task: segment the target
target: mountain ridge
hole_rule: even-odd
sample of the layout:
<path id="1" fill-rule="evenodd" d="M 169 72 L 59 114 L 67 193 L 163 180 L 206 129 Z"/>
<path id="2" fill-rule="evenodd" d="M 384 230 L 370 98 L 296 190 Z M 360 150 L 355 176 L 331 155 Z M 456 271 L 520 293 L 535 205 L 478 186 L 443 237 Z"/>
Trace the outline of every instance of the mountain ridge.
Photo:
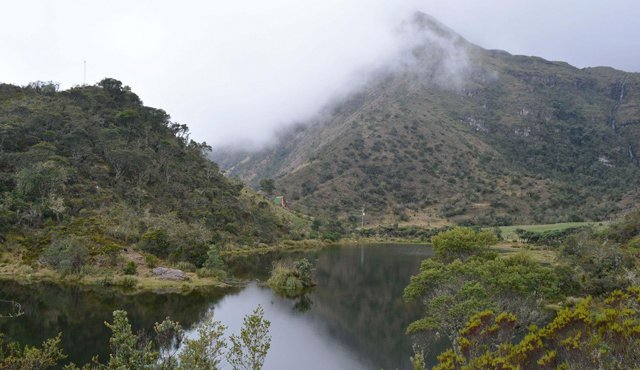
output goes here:
<path id="1" fill-rule="evenodd" d="M 428 38 L 410 50 L 413 58 L 398 68 L 392 68 L 377 75 L 366 85 L 307 122 L 293 126 L 281 133 L 276 144 L 259 152 L 216 150 L 213 157 L 230 176 L 236 176 L 255 187 L 261 178 L 274 178 L 279 192 L 287 196 L 293 208 L 307 213 L 341 217 L 355 224 L 361 207 L 370 209 L 373 222 L 437 223 L 444 220 L 477 224 L 500 224 L 603 219 L 627 208 L 638 199 L 638 144 L 640 140 L 640 74 L 620 71 L 607 67 L 577 68 L 566 63 L 484 49 L 466 41 L 454 47 L 446 40 Z"/>

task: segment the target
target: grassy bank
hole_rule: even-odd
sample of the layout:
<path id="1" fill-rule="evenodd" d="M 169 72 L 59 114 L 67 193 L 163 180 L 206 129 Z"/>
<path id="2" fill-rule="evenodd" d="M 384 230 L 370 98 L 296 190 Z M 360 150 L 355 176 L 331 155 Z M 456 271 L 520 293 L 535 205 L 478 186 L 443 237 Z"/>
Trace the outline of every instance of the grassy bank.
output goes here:
<path id="1" fill-rule="evenodd" d="M 516 232 L 516 230 L 522 229 L 527 231 L 540 233 L 550 231 L 558 231 L 580 227 L 591 227 L 595 229 L 605 229 L 610 223 L 606 221 L 601 222 L 577 222 L 561 223 L 549 224 L 527 225 L 519 225 L 503 226 L 499 227 L 502 234 L 503 239 L 507 241 L 517 241 L 519 238 Z"/>
<path id="2" fill-rule="evenodd" d="M 78 285 L 112 287 L 120 288 L 132 292 L 141 292 L 148 291 L 160 293 L 175 292 L 187 293 L 195 290 L 209 288 L 224 288 L 243 283 L 231 276 L 227 278 L 200 275 L 193 270 L 187 270 L 176 264 L 157 259 L 153 266 L 149 266 L 142 253 L 129 247 L 127 252 L 120 253 L 119 262 L 113 266 L 105 266 L 87 265 L 78 273 L 64 273 L 37 263 L 25 264 L 20 255 L 6 252 L 0 255 L 0 280 L 10 280 L 26 284 L 45 282 L 68 285 Z M 313 240 L 285 241 L 275 245 L 264 245 L 256 247 L 233 247 L 220 252 L 221 256 L 229 257 L 244 256 L 282 251 L 301 251 L 321 248 L 330 244 L 321 241 Z M 158 266 L 181 269 L 187 276 L 188 280 L 171 280 L 161 279 L 153 275 L 152 268 Z M 125 265 L 132 263 L 135 265 L 135 274 L 128 275 L 123 273 Z"/>
<path id="3" fill-rule="evenodd" d="M 9 280 L 24 284 L 35 284 L 45 282 L 67 285 L 77 285 L 121 288 L 132 293 L 148 291 L 158 293 L 169 293 L 176 292 L 187 293 L 195 290 L 209 288 L 226 288 L 232 286 L 228 282 L 224 282 L 214 278 L 202 278 L 191 272 L 186 272 L 189 279 L 184 281 L 166 280 L 159 279 L 148 273 L 132 275 L 115 274 L 111 271 L 102 271 L 96 274 L 62 274 L 54 270 L 46 268 L 35 269 L 30 266 L 21 264 L 0 263 L 0 280 L 5 281 Z"/>

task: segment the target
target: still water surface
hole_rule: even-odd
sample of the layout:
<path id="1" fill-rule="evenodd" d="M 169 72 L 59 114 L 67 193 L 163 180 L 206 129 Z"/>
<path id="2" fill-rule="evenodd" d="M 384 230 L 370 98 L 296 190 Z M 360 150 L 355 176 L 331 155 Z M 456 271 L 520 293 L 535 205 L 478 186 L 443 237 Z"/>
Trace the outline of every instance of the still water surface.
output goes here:
<path id="1" fill-rule="evenodd" d="M 317 286 L 305 297 L 294 300 L 283 298 L 254 282 L 242 288 L 192 293 L 187 295 L 173 294 L 156 295 L 148 293 L 129 295 L 113 290 L 103 290 L 63 287 L 45 284 L 26 286 L 5 282 L 0 286 L 0 297 L 17 300 L 23 305 L 26 314 L 19 318 L 0 321 L 0 330 L 13 340 L 35 344 L 62 331 L 64 348 L 71 361 L 84 364 L 96 353 L 102 360 L 106 359 L 109 333 L 103 322 L 111 319 L 111 312 L 116 309 L 126 309 L 134 328 L 150 330 L 153 324 L 169 316 L 187 328 L 191 327 L 213 310 L 213 317 L 230 328 L 226 332 L 238 332 L 244 315 L 250 312 L 259 304 L 264 308 L 266 318 L 271 321 L 272 346 L 265 363 L 265 369 L 410 369 L 409 357 L 412 352 L 410 339 L 403 333 L 408 324 L 420 316 L 419 308 L 402 302 L 402 293 L 411 275 L 416 273 L 421 260 L 430 256 L 432 251 L 427 247 L 414 245 L 381 245 L 356 247 L 336 247 L 305 253 L 280 253 L 242 258 L 230 261 L 232 273 L 246 278 L 265 280 L 274 260 L 307 257 L 315 264 L 314 274 Z"/>

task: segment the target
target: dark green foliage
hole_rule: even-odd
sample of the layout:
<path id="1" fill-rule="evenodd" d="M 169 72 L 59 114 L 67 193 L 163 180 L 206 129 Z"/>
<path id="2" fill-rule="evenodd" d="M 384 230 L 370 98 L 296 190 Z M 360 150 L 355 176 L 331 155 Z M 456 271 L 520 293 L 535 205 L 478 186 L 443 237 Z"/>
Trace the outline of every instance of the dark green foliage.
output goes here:
<path id="1" fill-rule="evenodd" d="M 615 289 L 624 288 L 634 283 L 635 270 L 637 269 L 637 259 L 632 252 L 625 248 L 625 244 L 613 242 L 605 236 L 595 233 L 584 231 L 584 232 L 572 235 L 566 239 L 560 248 L 560 252 L 563 260 L 567 261 L 572 268 L 571 275 L 574 284 L 586 293 L 596 295 L 606 294 Z M 615 224 L 604 234 L 615 238 L 621 224 L 625 224 L 628 219 L 619 224 Z"/>
<path id="2" fill-rule="evenodd" d="M 358 229 L 356 232 L 358 236 L 365 237 L 390 238 L 398 238 L 416 240 L 425 241 L 429 241 L 431 237 L 449 229 L 450 227 L 446 226 L 441 228 L 422 228 L 414 226 L 403 226 L 394 225 L 390 226 L 380 226 L 373 228 Z"/>
<path id="3" fill-rule="evenodd" d="M 519 238 L 526 243 L 541 244 L 549 246 L 557 246 L 568 237 L 573 234 L 589 230 L 589 227 L 574 227 L 558 230 L 551 230 L 540 232 L 532 231 L 521 229 L 516 229 L 515 231 Z"/>
<path id="4" fill-rule="evenodd" d="M 150 230 L 143 234 L 142 234 L 141 238 L 140 247 L 144 250 L 148 252 L 158 256 L 165 257 L 168 255 L 170 245 L 168 241 L 168 237 L 166 232 L 161 229 L 153 229 L 155 230 Z"/>
<path id="5" fill-rule="evenodd" d="M 487 258 L 473 257 L 466 261 L 456 260 L 448 264 L 431 259 L 422 262 L 419 273 L 412 278 L 404 293 L 405 299 L 422 301 L 425 305 L 425 317 L 411 324 L 407 332 L 414 333 L 427 330 L 437 331 L 453 340 L 462 326 L 472 315 L 486 309 L 509 310 L 527 322 L 536 322 L 544 318 L 543 304 L 545 300 L 557 299 L 563 296 L 559 275 L 554 268 L 543 266 L 522 256 L 516 256 L 508 258 Z"/>
<path id="6" fill-rule="evenodd" d="M 263 363 L 270 348 L 271 336 L 269 335 L 270 321 L 264 319 L 264 311 L 260 305 L 252 313 L 244 317 L 243 326 L 239 334 L 230 336 L 231 345 L 227 357 L 228 362 L 233 369 L 256 370 L 262 369 Z"/>
<path id="7" fill-rule="evenodd" d="M 203 267 L 210 269 L 220 269 L 224 267 L 224 263 L 220 255 L 220 251 L 219 247 L 215 245 L 211 245 L 207 253 L 207 258 L 204 263 Z"/>
<path id="8" fill-rule="evenodd" d="M 42 369 L 52 368 L 60 361 L 66 358 L 61 348 L 61 334 L 53 338 L 47 340 L 42 343 L 41 347 L 27 346 L 22 347 L 19 343 L 11 342 L 6 339 L 2 333 L 0 333 L 0 368 L 10 370 L 19 370 Z"/>
<path id="9" fill-rule="evenodd" d="M 497 238 L 493 232 L 488 230 L 480 231 L 476 231 L 470 228 L 462 227 L 455 227 L 455 228 L 445 231 L 434 236 L 431 239 L 433 246 L 437 253 L 439 258 L 445 261 L 451 261 L 455 259 L 465 259 L 474 255 L 479 255 L 486 252 L 489 246 L 493 245 L 497 242 Z"/>
<path id="10" fill-rule="evenodd" d="M 636 237 L 640 236 L 640 208 L 639 208 L 629 213 L 620 221 L 614 224 L 610 227 L 608 235 L 614 240 L 621 243 L 626 242 Z"/>
<path id="11" fill-rule="evenodd" d="M 288 297 L 298 297 L 304 294 L 307 289 L 315 285 L 312 279 L 312 263 L 305 258 L 292 262 L 279 262 L 275 264 L 270 277 L 267 283 L 272 289 L 281 294 Z"/>
<path id="12" fill-rule="evenodd" d="M 135 262 L 133 261 L 128 261 L 123 270 L 124 274 L 127 275 L 136 275 L 137 273 L 137 266 Z"/>
<path id="13" fill-rule="evenodd" d="M 273 179 L 262 179 L 259 184 L 261 189 L 264 193 L 268 195 L 272 195 L 274 190 L 275 190 L 275 183 Z"/>
<path id="14" fill-rule="evenodd" d="M 42 262 L 64 273 L 78 273 L 87 262 L 88 258 L 88 251 L 82 242 L 79 241 L 72 238 L 65 238 L 55 240 L 43 250 L 41 257 Z"/>
<path id="15" fill-rule="evenodd" d="M 48 83 L 40 83 L 24 88 L 0 84 L 0 242 L 7 241 L 26 249 L 25 260 L 31 263 L 49 242 L 67 237 L 82 240 L 89 252 L 90 260 L 107 246 L 123 247 L 137 243 L 146 252 L 175 261 L 186 261 L 201 267 L 211 243 L 253 245 L 259 243 L 273 243 L 288 234 L 290 225 L 287 220 L 274 214 L 271 207 L 260 207 L 257 201 L 244 193 L 242 184 L 225 179 L 215 164 L 206 158 L 210 146 L 190 140 L 187 125 L 172 122 L 168 114 L 162 110 L 144 106 L 138 97 L 119 81 L 107 78 L 95 86 L 76 87 L 66 91 L 59 91 Z M 67 266 L 63 263 L 62 268 L 77 272 L 87 256 L 85 252 Z M 47 256 L 53 266 L 58 267 L 60 263 Z"/>

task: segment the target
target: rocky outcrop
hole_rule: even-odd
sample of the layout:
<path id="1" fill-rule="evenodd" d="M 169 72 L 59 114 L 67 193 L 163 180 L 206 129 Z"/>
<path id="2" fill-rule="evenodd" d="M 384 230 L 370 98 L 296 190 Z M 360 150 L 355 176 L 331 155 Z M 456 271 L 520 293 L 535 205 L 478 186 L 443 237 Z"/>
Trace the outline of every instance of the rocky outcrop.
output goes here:
<path id="1" fill-rule="evenodd" d="M 158 278 L 164 280 L 188 280 L 189 278 L 186 273 L 181 270 L 177 269 L 168 268 L 162 267 L 157 267 L 152 270 L 153 275 Z"/>

